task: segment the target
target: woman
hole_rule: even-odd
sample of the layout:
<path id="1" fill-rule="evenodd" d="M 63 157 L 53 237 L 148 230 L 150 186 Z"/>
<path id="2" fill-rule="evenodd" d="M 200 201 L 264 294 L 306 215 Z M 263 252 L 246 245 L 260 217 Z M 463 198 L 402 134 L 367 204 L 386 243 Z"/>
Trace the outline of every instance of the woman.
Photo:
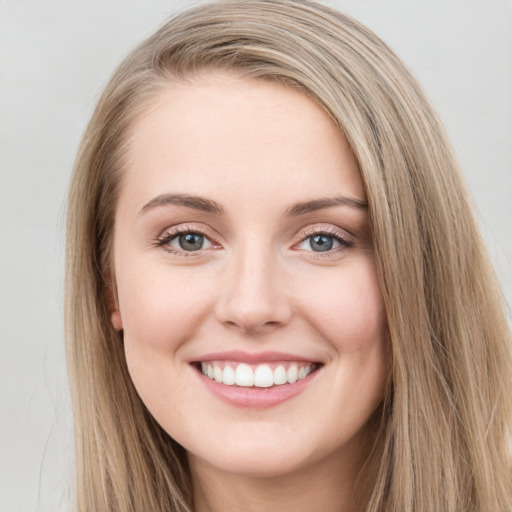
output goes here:
<path id="1" fill-rule="evenodd" d="M 468 197 L 442 128 L 418 85 L 395 55 L 370 31 L 344 15 L 309 1 L 246 0 L 212 3 L 181 14 L 140 45 L 119 67 L 102 95 L 84 138 L 70 188 L 68 232 L 68 350 L 76 423 L 79 510 L 233 510 L 490 511 L 511 509 L 507 442 L 510 420 L 510 339 L 498 288 L 471 213 Z"/>

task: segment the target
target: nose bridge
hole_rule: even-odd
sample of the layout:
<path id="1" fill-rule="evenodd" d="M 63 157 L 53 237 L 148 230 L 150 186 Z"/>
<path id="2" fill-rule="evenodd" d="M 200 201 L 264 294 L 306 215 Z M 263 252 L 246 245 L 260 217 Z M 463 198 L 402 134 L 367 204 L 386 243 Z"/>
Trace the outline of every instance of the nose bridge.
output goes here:
<path id="1" fill-rule="evenodd" d="M 253 240 L 247 242 L 233 252 L 229 270 L 227 274 L 218 308 L 218 319 L 231 326 L 235 326 L 247 332 L 262 330 L 268 330 L 287 323 L 291 314 L 291 309 L 281 284 L 279 264 L 277 256 L 268 243 L 263 245 Z"/>

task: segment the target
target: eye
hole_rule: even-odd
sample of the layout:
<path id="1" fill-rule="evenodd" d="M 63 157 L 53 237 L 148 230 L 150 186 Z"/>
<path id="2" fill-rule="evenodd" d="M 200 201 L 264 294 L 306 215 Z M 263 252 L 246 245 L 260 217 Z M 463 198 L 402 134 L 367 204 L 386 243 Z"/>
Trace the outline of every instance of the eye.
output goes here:
<path id="1" fill-rule="evenodd" d="M 324 255 L 325 257 L 339 255 L 345 250 L 354 246 L 354 239 L 339 227 L 329 224 L 318 224 L 308 227 L 301 231 L 299 240 L 294 247 L 294 248 L 319 257 Z"/>
<path id="2" fill-rule="evenodd" d="M 342 245 L 341 241 L 335 236 L 323 233 L 312 235 L 306 238 L 299 244 L 298 248 L 305 250 L 311 250 L 315 252 L 326 252 L 339 247 Z"/>
<path id="3" fill-rule="evenodd" d="M 201 233 L 191 232 L 181 233 L 174 236 L 168 243 L 171 247 L 182 250 L 187 251 L 198 251 L 198 250 L 210 248 L 212 244 L 208 238 Z"/>
<path id="4" fill-rule="evenodd" d="M 210 230 L 205 227 L 198 228 L 185 225 L 170 227 L 154 241 L 154 247 L 160 247 L 177 256 L 186 256 L 192 253 L 201 253 L 201 251 L 216 248 L 220 248 L 220 245 L 214 242 L 214 235 L 210 235 Z"/>

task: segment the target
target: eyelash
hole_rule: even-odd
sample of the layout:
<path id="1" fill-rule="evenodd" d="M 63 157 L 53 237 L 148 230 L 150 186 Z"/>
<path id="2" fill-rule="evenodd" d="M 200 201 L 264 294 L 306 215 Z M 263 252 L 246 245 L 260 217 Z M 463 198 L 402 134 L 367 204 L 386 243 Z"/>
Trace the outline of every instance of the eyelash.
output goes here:
<path id="1" fill-rule="evenodd" d="M 181 257 L 189 257 L 198 256 L 203 250 L 192 251 L 178 250 L 172 247 L 170 244 L 177 236 L 188 234 L 196 234 L 205 237 L 214 246 L 220 247 L 220 244 L 214 241 L 215 237 L 211 231 L 204 228 L 198 228 L 197 226 L 183 225 L 178 225 L 167 230 L 155 240 L 153 245 L 158 248 L 162 248 L 172 254 Z"/>
<path id="2" fill-rule="evenodd" d="M 294 247 L 315 236 L 321 235 L 325 235 L 333 239 L 340 244 L 337 248 L 330 249 L 324 252 L 314 251 L 305 251 L 312 253 L 312 256 L 318 258 L 326 258 L 333 257 L 339 253 L 349 249 L 354 246 L 354 242 L 347 237 L 342 231 L 332 226 L 320 226 L 307 228 L 301 233 L 299 242 L 295 243 Z"/>
<path id="3" fill-rule="evenodd" d="M 162 248 L 172 254 L 181 257 L 191 257 L 198 256 L 206 249 L 201 249 L 194 251 L 179 250 L 172 247 L 170 243 L 180 235 L 189 234 L 196 234 L 205 237 L 214 247 L 221 247 L 221 245 L 215 241 L 215 235 L 209 230 L 201 227 L 186 225 L 178 225 L 167 230 L 154 241 L 153 245 L 158 248 Z M 338 247 L 323 252 L 310 250 L 305 252 L 311 253 L 312 256 L 318 258 L 326 258 L 334 256 L 334 254 L 347 250 L 354 246 L 354 242 L 349 239 L 344 233 L 332 226 L 323 226 L 319 227 L 311 227 L 306 229 L 302 232 L 298 241 L 294 243 L 292 247 L 296 247 L 314 236 L 325 235 L 333 239 L 340 244 Z"/>

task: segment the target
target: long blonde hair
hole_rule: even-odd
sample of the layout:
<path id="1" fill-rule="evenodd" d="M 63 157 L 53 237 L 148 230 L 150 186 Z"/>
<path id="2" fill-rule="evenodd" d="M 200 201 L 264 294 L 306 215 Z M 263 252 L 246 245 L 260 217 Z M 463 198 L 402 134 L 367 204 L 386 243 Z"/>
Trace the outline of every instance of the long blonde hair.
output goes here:
<path id="1" fill-rule="evenodd" d="M 191 481 L 184 449 L 174 442 L 150 416 L 135 391 L 126 369 L 121 337 L 110 324 L 112 294 L 109 264 L 114 215 L 125 146 L 132 123 L 158 91 L 197 72 L 220 69 L 233 71 L 245 77 L 276 81 L 288 87 L 299 88 L 314 99 L 329 113 L 351 144 L 366 189 L 380 285 L 384 297 L 392 347 L 392 373 L 386 397 L 374 419 L 375 445 L 365 467 L 372 479 L 364 509 L 368 512 L 494 512 L 510 510 L 512 499 L 508 439 L 511 416 L 511 369 L 510 338 L 502 298 L 472 214 L 470 201 L 442 126 L 417 82 L 390 49 L 367 28 L 339 12 L 307 0 L 227 0 L 199 6 L 172 19 L 139 46 L 122 63 L 105 89 L 83 138 L 69 190 L 66 307 L 68 361 L 74 406 L 77 467 L 77 500 L 79 512 L 193 511 Z"/>

